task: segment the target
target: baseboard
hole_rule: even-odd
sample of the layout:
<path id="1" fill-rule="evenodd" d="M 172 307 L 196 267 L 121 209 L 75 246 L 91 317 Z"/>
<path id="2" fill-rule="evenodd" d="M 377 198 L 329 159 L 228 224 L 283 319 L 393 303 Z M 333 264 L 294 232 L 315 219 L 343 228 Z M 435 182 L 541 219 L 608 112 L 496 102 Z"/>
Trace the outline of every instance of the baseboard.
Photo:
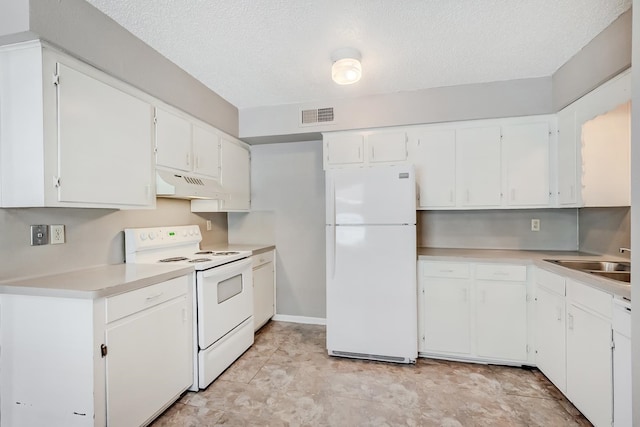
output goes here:
<path id="1" fill-rule="evenodd" d="M 309 317 L 277 314 L 275 314 L 272 318 L 273 321 L 278 321 L 296 323 L 305 324 L 326 325 L 326 319 L 324 318 Z"/>

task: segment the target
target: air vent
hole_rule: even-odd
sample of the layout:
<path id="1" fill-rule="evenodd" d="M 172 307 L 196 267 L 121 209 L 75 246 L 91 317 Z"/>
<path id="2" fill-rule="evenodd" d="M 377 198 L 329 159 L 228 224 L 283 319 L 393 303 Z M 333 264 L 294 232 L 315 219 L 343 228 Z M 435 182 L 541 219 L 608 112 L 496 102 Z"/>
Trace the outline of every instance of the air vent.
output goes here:
<path id="1" fill-rule="evenodd" d="M 300 121 L 300 126 L 308 126 L 316 124 L 329 124 L 334 122 L 334 110 L 332 106 L 327 108 L 309 109 L 305 110 L 301 110 Z"/>
<path id="2" fill-rule="evenodd" d="M 201 179 L 197 178 L 190 177 L 182 175 L 174 175 L 179 178 L 182 177 L 184 180 L 185 181 L 190 184 L 203 186 L 205 185 L 203 181 Z"/>

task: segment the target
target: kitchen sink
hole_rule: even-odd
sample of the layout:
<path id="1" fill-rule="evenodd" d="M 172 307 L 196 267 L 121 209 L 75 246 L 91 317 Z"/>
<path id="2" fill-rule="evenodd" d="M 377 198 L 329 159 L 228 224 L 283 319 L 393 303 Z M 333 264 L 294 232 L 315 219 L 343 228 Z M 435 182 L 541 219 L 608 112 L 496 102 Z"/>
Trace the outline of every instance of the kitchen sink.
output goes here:
<path id="1" fill-rule="evenodd" d="M 630 283 L 631 275 L 629 271 L 589 271 L 589 273 L 623 282 Z"/>
<path id="2" fill-rule="evenodd" d="M 589 273 L 595 275 L 627 283 L 630 283 L 631 267 L 631 263 L 623 261 L 598 261 L 576 260 L 559 260 L 545 259 L 544 261 L 550 262 L 561 266 L 575 270 Z"/>

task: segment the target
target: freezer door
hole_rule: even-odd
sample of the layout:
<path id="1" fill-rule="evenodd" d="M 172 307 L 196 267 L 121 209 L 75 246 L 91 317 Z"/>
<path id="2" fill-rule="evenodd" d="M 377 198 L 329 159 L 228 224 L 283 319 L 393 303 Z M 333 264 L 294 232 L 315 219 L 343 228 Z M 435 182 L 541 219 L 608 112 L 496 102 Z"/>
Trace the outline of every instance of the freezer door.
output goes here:
<path id="1" fill-rule="evenodd" d="M 415 360 L 417 356 L 417 301 L 416 278 L 416 229 L 413 225 L 403 226 L 327 226 L 327 347 L 330 354 L 345 355 L 340 353 L 367 355 L 373 355 L 371 359 L 400 358 L 406 362 Z"/>
<path id="2" fill-rule="evenodd" d="M 413 165 L 399 165 L 397 166 L 383 166 L 373 167 L 336 169 L 327 171 L 326 180 L 326 193 L 327 201 L 326 206 L 327 224 L 416 224 L 416 186 Z"/>

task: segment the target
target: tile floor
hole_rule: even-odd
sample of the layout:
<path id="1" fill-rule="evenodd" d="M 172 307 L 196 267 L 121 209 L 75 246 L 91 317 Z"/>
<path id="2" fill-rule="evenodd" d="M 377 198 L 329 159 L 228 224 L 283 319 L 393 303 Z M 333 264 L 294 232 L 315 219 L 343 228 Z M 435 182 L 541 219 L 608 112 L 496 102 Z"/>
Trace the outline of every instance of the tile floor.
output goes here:
<path id="1" fill-rule="evenodd" d="M 325 330 L 324 326 L 271 322 L 258 332 L 253 346 L 205 390 L 196 393 L 188 392 L 154 422 L 152 426 L 210 426 L 221 425 L 244 426 L 542 426 L 587 426 L 591 425 L 539 371 L 509 367 L 492 366 L 421 359 L 414 365 L 399 365 L 328 357 L 325 348 Z"/>

